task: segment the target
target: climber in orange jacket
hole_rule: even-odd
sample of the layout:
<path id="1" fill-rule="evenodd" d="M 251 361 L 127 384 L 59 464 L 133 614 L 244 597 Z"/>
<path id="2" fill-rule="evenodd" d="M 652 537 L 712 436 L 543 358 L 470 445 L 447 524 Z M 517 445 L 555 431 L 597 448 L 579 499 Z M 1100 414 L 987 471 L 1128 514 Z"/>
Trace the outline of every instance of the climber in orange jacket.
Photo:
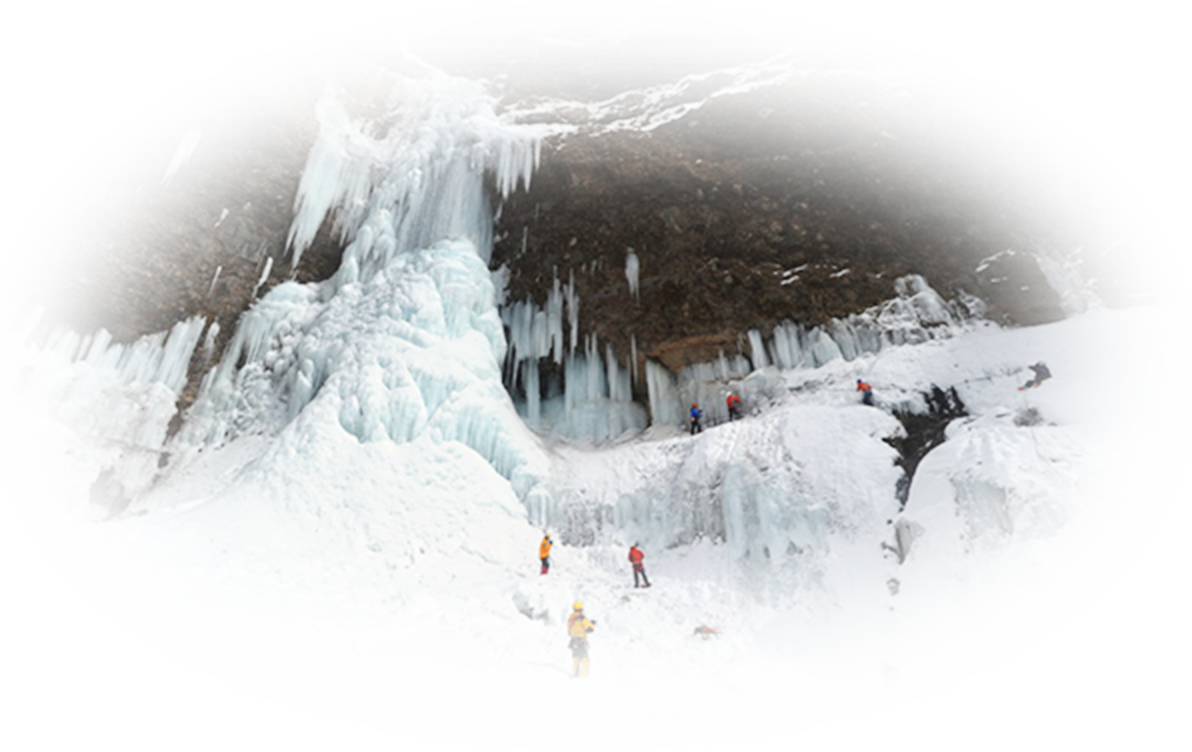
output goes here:
<path id="1" fill-rule="evenodd" d="M 873 399 L 872 387 L 866 382 L 859 378 L 857 381 L 857 391 L 862 392 L 862 401 L 864 404 L 872 406 L 874 404 Z"/>
<path id="2" fill-rule="evenodd" d="M 587 634 L 594 630 L 595 621 L 589 619 L 584 615 L 582 602 L 576 601 L 573 606 L 573 611 L 568 621 L 568 633 L 571 639 L 569 644 L 573 658 L 573 678 L 588 676 L 589 664 Z"/>
<path id="3" fill-rule="evenodd" d="M 634 543 L 629 552 L 628 559 L 633 565 L 635 588 L 639 587 L 651 587 L 645 573 L 643 563 L 644 555 L 642 551 L 637 548 L 637 543 Z M 639 585 L 639 574 L 640 576 L 640 581 L 644 582 L 644 585 Z"/>
<path id="4" fill-rule="evenodd" d="M 541 570 L 540 574 L 544 575 L 548 573 L 550 562 L 549 557 L 553 543 L 548 534 L 544 534 L 544 537 L 540 545 L 540 551 L 539 555 L 541 563 Z"/>

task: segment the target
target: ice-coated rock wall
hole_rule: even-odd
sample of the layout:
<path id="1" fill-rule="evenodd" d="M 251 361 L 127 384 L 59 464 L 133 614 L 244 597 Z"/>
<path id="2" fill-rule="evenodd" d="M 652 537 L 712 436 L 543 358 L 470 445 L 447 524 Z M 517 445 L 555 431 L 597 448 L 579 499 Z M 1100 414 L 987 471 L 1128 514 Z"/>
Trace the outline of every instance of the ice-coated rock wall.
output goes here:
<path id="1" fill-rule="evenodd" d="M 106 515 L 122 511 L 135 497 L 150 487 L 168 458 L 164 449 L 179 396 L 187 381 L 187 371 L 208 323 L 198 316 L 176 324 L 170 331 L 149 335 L 127 344 L 114 343 L 106 329 L 86 337 L 65 329 L 56 331 L 42 349 L 25 349 L 20 391 L 28 401 L 51 406 L 51 415 L 96 448 L 92 497 L 97 514 Z"/>
<path id="2" fill-rule="evenodd" d="M 544 309 L 527 300 L 505 305 L 502 317 L 511 339 L 505 379 L 521 411 L 535 430 L 569 438 L 603 440 L 620 436 L 619 431 L 645 428 L 647 414 L 651 425 L 686 425 L 689 405 L 696 403 L 712 423 L 728 420 L 724 399 L 730 391 L 742 390 L 745 377 L 773 366 L 780 370 L 814 369 L 839 359 L 850 361 L 892 346 L 915 344 L 952 336 L 970 320 L 984 315 L 983 302 L 968 295 L 946 302 L 919 274 L 894 279 L 892 299 L 861 312 L 814 328 L 784 320 L 767 335 L 755 328 L 743 333 L 738 353 L 721 353 L 717 360 L 693 364 L 674 374 L 652 358 L 646 358 L 645 391 L 648 411 L 630 408 L 631 390 L 610 390 L 618 374 L 631 373 L 638 357 L 635 349 L 620 358 L 608 347 L 602 355 L 591 345 L 582 356 L 575 356 L 576 342 L 574 276 L 564 289 L 556 275 Z M 610 375 L 604 383 L 594 379 L 592 374 L 603 366 Z M 539 371 L 549 360 L 552 381 L 544 381 Z M 544 401 L 555 400 L 548 419 L 544 419 Z M 569 336 L 564 328 L 564 315 L 570 316 Z M 560 402 L 557 397 L 565 392 L 569 396 Z M 572 386 L 578 379 L 585 387 Z"/>

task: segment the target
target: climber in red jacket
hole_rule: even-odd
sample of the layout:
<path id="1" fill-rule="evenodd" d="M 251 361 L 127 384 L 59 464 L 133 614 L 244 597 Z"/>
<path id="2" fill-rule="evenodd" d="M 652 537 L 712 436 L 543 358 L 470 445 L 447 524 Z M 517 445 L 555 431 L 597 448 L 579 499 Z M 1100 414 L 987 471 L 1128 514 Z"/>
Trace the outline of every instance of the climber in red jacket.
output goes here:
<path id="1" fill-rule="evenodd" d="M 635 588 L 640 587 L 651 587 L 645 573 L 643 563 L 644 555 L 642 551 L 637 548 L 637 542 L 631 546 L 628 557 L 633 566 Z M 639 574 L 640 580 L 645 585 L 639 585 Z"/>
<path id="2" fill-rule="evenodd" d="M 736 418 L 740 417 L 739 412 L 741 401 L 739 397 L 730 391 L 726 399 L 729 419 L 730 422 Z"/>

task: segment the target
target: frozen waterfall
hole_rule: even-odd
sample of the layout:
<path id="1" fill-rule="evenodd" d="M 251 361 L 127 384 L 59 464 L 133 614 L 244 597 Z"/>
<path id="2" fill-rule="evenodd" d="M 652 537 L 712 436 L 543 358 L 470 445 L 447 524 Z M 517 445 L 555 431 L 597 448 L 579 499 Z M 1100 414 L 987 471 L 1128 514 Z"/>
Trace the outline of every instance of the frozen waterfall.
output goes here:
<path id="1" fill-rule="evenodd" d="M 506 304 L 501 315 L 509 333 L 510 347 L 506 359 L 506 384 L 530 426 L 540 433 L 574 439 L 604 440 L 652 425 L 685 426 L 689 404 L 698 403 L 709 425 L 728 421 L 725 397 L 733 390 L 753 407 L 775 402 L 775 381 L 763 374 L 770 368 L 786 371 L 819 368 L 838 360 L 852 361 L 894 346 L 916 344 L 953 336 L 971 320 L 984 314 L 982 301 L 961 293 L 956 300 L 946 301 L 918 274 L 895 279 L 890 300 L 859 313 L 812 328 L 784 320 L 767 335 L 756 329 L 743 332 L 737 352 L 721 352 L 717 360 L 694 364 L 675 374 L 653 360 L 646 359 L 644 390 L 649 412 L 631 403 L 638 357 L 635 339 L 630 353 L 621 355 L 584 345 L 583 354 L 577 357 L 579 299 L 572 274 L 564 287 L 557 274 L 543 307 L 528 299 Z M 626 260 L 626 274 L 634 290 L 639 263 L 631 248 Z M 623 374 L 628 387 L 617 391 L 610 387 Z M 609 375 L 604 382 L 594 381 L 592 374 L 603 368 Z M 575 379 L 584 386 L 572 386 Z"/>
<path id="2" fill-rule="evenodd" d="M 321 225 L 330 219 L 336 235 L 348 242 L 340 268 L 330 280 L 316 284 L 283 283 L 269 291 L 245 313 L 218 367 L 208 373 L 185 428 L 175 441 L 178 451 L 217 445 L 244 434 L 301 432 L 309 437 L 346 433 L 362 442 L 463 443 L 512 483 L 519 499 L 538 493 L 545 460 L 503 389 L 500 364 L 507 348 L 488 263 L 493 213 L 484 182 L 491 174 L 502 194 L 528 183 L 538 155 L 539 131 L 501 121 L 480 84 L 437 74 L 395 81 L 391 110 L 375 120 L 353 119 L 338 101 L 326 98 L 319 107 L 320 131 L 301 180 L 289 239 L 295 265 Z"/>

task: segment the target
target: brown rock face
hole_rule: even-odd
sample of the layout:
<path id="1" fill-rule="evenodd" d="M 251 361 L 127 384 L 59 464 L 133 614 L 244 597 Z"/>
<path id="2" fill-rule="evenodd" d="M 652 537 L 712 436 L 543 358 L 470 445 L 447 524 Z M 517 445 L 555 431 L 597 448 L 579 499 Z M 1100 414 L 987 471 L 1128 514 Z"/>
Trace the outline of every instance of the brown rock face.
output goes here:
<path id="1" fill-rule="evenodd" d="M 743 333 L 756 328 L 766 333 L 784 319 L 812 326 L 891 298 L 896 277 L 919 273 L 946 298 L 964 290 L 987 301 L 991 318 L 1016 325 L 1057 320 L 1062 312 L 1033 255 L 1038 241 L 1064 246 L 1070 239 L 1038 218 L 1047 214 L 1020 189 L 965 155 L 981 145 L 958 137 L 939 149 L 916 126 L 917 110 L 894 93 L 850 90 L 848 83 L 796 81 L 735 96 L 711 97 L 683 116 L 655 128 L 599 132 L 582 108 L 550 117 L 573 120 L 578 132 L 548 139 L 530 189 L 510 196 L 500 208 L 492 267 L 508 266 L 508 300 L 543 302 L 556 274 L 565 283 L 573 275 L 580 302 L 580 336 L 594 335 L 626 364 L 634 338 L 640 358 L 655 358 L 675 372 L 688 364 L 741 351 Z M 119 209 L 87 235 L 91 251 L 68 275 L 48 320 L 88 332 L 104 326 L 123 342 L 198 314 L 219 323 L 221 346 L 255 296 L 290 276 L 302 281 L 325 279 L 337 268 L 343 247 L 325 228 L 293 271 L 285 247 L 298 180 L 316 130 L 313 85 L 278 91 L 261 81 L 260 97 L 272 106 L 227 110 L 227 117 L 207 125 L 190 161 L 166 182 L 160 176 L 185 128 L 178 128 L 150 171 L 129 177 L 115 197 Z M 523 108 L 542 92 L 569 94 L 556 80 L 538 91 L 531 80 L 509 79 L 502 107 Z M 362 117 L 384 111 L 369 83 L 344 94 Z M 640 261 L 639 293 L 631 295 L 625 261 L 631 249 Z"/>
<path id="2" fill-rule="evenodd" d="M 1048 246 L 1071 258 L 1110 306 L 1137 303 L 1131 294 L 1153 291 L 1147 303 L 1188 300 L 1165 248 L 1139 241 L 1103 254 L 1112 238 L 1142 234 L 1134 193 L 1093 155 L 1041 124 L 1028 107 L 975 87 L 934 63 L 921 67 L 872 43 L 838 38 L 779 21 L 714 14 L 607 10 L 580 14 L 464 12 L 416 26 L 409 36 L 417 53 L 451 72 L 489 78 L 504 94 L 503 104 L 529 122 L 572 125 L 570 133 L 549 138 L 530 192 L 513 195 L 502 207 L 494 262 L 510 266 L 509 299 L 542 302 L 554 276 L 575 275 L 583 334 L 595 334 L 626 361 L 633 335 L 641 358 L 657 358 L 672 369 L 738 350 L 741 333 L 754 327 L 765 331 L 785 319 L 811 325 L 858 311 L 892 297 L 894 278 L 920 273 L 947 298 L 963 291 L 986 300 L 990 315 L 1007 323 L 1036 324 L 1062 317 L 1062 310 L 1031 252 Z M 629 295 L 624 263 L 631 248 L 640 260 L 640 303 Z M 752 80 L 733 71 L 752 66 Z"/>

